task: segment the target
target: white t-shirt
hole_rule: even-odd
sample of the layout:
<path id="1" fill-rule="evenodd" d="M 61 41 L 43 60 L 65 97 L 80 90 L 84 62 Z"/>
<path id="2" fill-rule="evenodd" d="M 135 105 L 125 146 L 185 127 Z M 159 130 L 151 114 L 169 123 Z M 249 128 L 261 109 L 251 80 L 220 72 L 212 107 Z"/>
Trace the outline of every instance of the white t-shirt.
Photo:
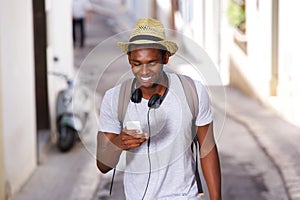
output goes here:
<path id="1" fill-rule="evenodd" d="M 142 103 L 137 103 L 129 102 L 126 115 L 124 121 L 124 127 L 127 121 L 140 121 L 144 133 L 148 133 L 151 139 L 149 149 L 150 153 L 151 173 L 147 191 L 144 199 L 188 199 L 195 198 L 197 194 L 197 185 L 195 177 L 195 161 L 193 157 L 191 149 L 192 137 L 191 129 L 192 121 L 192 114 L 190 110 L 180 81 L 176 74 L 168 73 L 169 81 L 169 90 L 165 98 L 159 108 L 149 110 L 148 105 L 148 100 L 142 99 Z M 125 171 L 124 180 L 124 186 L 126 198 L 132 200 L 141 199 L 145 191 L 149 174 L 150 167 L 147 153 L 148 149 L 146 141 L 139 147 L 129 151 L 123 151 L 116 169 Z M 118 101 L 120 89 L 120 84 L 105 93 L 101 107 L 99 121 L 99 131 L 120 134 L 122 126 L 118 120 Z M 196 121 L 196 126 L 202 126 L 212 122 L 212 113 L 211 111 L 209 97 L 205 88 L 199 81 L 194 80 L 199 98 L 199 112 Z M 147 112 L 149 111 L 150 131 L 147 121 Z"/>
<path id="2" fill-rule="evenodd" d="M 72 3 L 72 8 L 73 18 L 77 19 L 84 18 L 85 18 L 86 14 L 88 10 L 92 9 L 91 2 L 90 4 L 89 0 L 73 0 Z"/>

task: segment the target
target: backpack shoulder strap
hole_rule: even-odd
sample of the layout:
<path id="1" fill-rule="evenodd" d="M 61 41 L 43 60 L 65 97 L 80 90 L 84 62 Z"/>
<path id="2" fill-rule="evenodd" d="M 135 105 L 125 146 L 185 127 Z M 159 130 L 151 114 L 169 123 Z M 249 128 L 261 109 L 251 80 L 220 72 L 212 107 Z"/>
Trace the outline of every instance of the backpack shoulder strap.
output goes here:
<path id="1" fill-rule="evenodd" d="M 189 77 L 184 75 L 178 74 L 177 74 L 182 84 L 189 107 L 194 119 L 196 118 L 199 110 L 198 101 L 199 103 L 196 87 L 193 80 Z"/>
<path id="2" fill-rule="evenodd" d="M 132 87 L 132 85 L 133 79 L 129 79 L 125 81 L 121 84 L 121 85 L 118 102 L 118 118 L 121 123 L 122 124 L 124 120 L 128 105 L 129 104 Z"/>
<path id="3" fill-rule="evenodd" d="M 195 121 L 198 114 L 199 108 L 199 100 L 196 87 L 193 80 L 189 77 L 184 75 L 177 74 L 180 80 L 183 87 L 188 105 L 193 116 L 193 123 L 192 121 L 193 127 L 192 125 L 193 142 L 191 145 L 192 153 L 193 151 L 196 156 L 195 157 L 196 164 L 195 169 L 195 174 L 198 190 L 199 195 L 202 196 L 203 194 L 203 190 L 199 172 L 198 163 L 198 154 L 199 150 L 198 141 L 196 135 L 196 130 Z"/>

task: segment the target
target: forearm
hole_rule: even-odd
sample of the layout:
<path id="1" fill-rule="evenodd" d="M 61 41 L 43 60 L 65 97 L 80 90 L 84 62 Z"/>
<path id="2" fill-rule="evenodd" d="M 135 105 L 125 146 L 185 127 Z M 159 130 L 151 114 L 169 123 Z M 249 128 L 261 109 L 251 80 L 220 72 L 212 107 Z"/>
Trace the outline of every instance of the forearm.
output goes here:
<path id="1" fill-rule="evenodd" d="M 120 156 L 123 150 L 127 151 L 128 150 L 133 149 L 138 147 L 147 140 L 147 135 L 145 134 L 136 134 L 140 131 L 138 130 L 131 130 L 123 129 L 120 134 L 98 132 L 97 143 L 97 166 L 101 172 L 105 173 L 109 171 L 117 165 L 119 161 Z"/>
<path id="2" fill-rule="evenodd" d="M 221 178 L 220 165 L 217 147 L 214 139 L 213 128 L 213 123 L 211 123 L 204 126 L 199 126 L 197 132 L 198 140 L 200 144 L 200 149 L 201 165 L 206 182 L 208 187 L 210 198 L 212 200 L 221 200 Z"/>
<path id="3" fill-rule="evenodd" d="M 212 200 L 221 200 L 221 180 L 220 163 L 217 148 L 216 146 L 212 148 L 212 149 L 205 157 L 201 158 L 201 165 L 206 182 L 208 187 L 210 198 Z"/>
<path id="4" fill-rule="evenodd" d="M 87 11 L 85 19 L 88 23 L 91 22 L 92 12 L 92 10 L 90 9 L 88 10 Z"/>
<path id="5" fill-rule="evenodd" d="M 119 158 L 122 152 L 122 150 L 112 143 L 110 139 L 103 133 L 99 132 L 97 138 L 97 166 L 99 170 L 103 173 L 106 173 L 116 166 L 119 160 Z"/>

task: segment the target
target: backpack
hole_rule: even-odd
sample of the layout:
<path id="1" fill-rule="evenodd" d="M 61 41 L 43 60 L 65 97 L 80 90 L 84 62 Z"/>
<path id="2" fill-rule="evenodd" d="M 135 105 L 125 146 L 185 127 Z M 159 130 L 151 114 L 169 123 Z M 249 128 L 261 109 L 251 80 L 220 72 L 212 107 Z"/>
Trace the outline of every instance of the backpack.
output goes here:
<path id="1" fill-rule="evenodd" d="M 192 152 L 197 155 L 195 155 L 196 167 L 195 171 L 195 175 L 197 183 L 198 191 L 199 195 L 203 194 L 203 191 L 199 172 L 198 167 L 198 152 L 199 150 L 198 145 L 198 141 L 196 135 L 196 130 L 195 121 L 199 110 L 198 103 L 199 102 L 196 87 L 193 80 L 189 77 L 184 75 L 176 74 L 178 77 L 182 85 L 183 89 L 185 93 L 186 99 L 188 103 L 189 108 L 193 116 L 193 127 L 192 125 L 193 142 L 191 146 Z M 133 79 L 129 79 L 125 81 L 121 84 L 121 86 L 119 95 L 118 112 L 118 118 L 121 124 L 123 124 L 128 105 L 130 101 L 130 97 L 132 93 L 133 88 Z M 194 148 L 196 149 L 195 151 L 194 153 Z"/>

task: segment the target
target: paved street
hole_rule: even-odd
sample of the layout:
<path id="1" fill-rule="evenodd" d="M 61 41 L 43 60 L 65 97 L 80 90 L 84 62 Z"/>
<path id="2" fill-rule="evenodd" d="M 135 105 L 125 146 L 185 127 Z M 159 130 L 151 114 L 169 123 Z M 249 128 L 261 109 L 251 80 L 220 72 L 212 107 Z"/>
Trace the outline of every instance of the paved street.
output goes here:
<path id="1" fill-rule="evenodd" d="M 282 199 L 287 199 L 280 177 L 276 168 L 266 155 L 261 147 L 257 143 L 249 131 L 241 124 L 230 117 L 227 117 L 226 120 L 223 133 L 219 141 L 219 148 L 221 153 L 221 157 L 223 181 L 223 193 L 224 199 L 231 199 L 229 200 L 238 199 L 248 200 L 257 199 L 263 200 Z"/>

